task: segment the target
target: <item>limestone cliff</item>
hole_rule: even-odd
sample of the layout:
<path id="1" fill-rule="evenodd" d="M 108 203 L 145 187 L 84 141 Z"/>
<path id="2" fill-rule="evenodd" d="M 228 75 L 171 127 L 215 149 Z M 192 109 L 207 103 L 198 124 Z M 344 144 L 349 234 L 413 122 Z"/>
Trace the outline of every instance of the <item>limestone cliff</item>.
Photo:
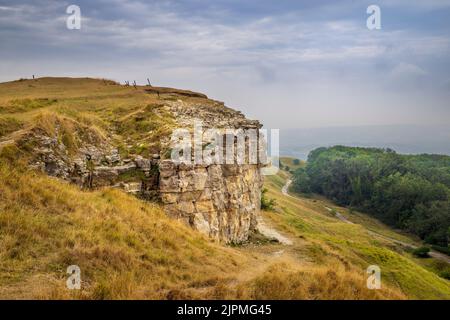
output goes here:
<path id="1" fill-rule="evenodd" d="M 241 113 L 227 107 L 222 103 L 208 99 L 203 95 L 185 91 L 152 88 L 145 90 L 147 94 L 157 94 L 160 100 L 156 107 L 147 107 L 124 118 L 106 135 L 100 134 L 88 126 L 81 126 L 78 122 L 65 118 L 54 119 L 51 130 L 35 128 L 23 135 L 19 143 L 22 148 L 31 150 L 30 165 L 46 172 L 51 175 L 73 182 L 84 188 L 95 188 L 109 186 L 121 188 L 142 198 L 153 201 L 160 201 L 168 215 L 182 221 L 214 239 L 226 242 L 241 242 L 246 240 L 251 232 L 256 229 L 257 219 L 260 208 L 260 197 L 263 179 L 260 171 L 262 166 L 260 162 L 249 164 L 189 164 L 173 162 L 170 157 L 170 131 L 176 128 L 192 128 L 194 121 L 201 121 L 204 128 L 223 128 L 259 130 L 261 126 L 258 121 L 249 120 Z M 141 155 L 131 152 L 125 156 L 121 154 L 116 141 L 116 136 L 123 133 L 120 126 L 127 121 L 135 122 L 144 121 L 148 118 L 158 117 L 163 114 L 166 118 L 162 123 L 170 123 L 170 129 L 151 142 L 157 147 L 149 155 Z M 66 135 L 70 127 L 69 139 Z"/>
<path id="2" fill-rule="evenodd" d="M 246 240 L 250 232 L 255 229 L 260 208 L 260 198 L 263 179 L 260 171 L 261 163 L 251 164 L 195 164 L 189 165 L 183 164 L 177 165 L 171 160 L 162 160 L 159 165 L 159 192 L 168 214 L 184 221 L 198 230 L 214 238 L 226 241 L 239 242 Z M 260 124 L 256 121 L 247 120 L 241 113 L 225 107 L 221 104 L 217 104 L 213 107 L 200 104 L 187 104 L 180 101 L 168 105 L 180 126 L 192 125 L 193 118 L 201 120 L 204 128 L 260 129 Z M 224 148 L 220 150 L 221 154 L 225 152 Z"/>

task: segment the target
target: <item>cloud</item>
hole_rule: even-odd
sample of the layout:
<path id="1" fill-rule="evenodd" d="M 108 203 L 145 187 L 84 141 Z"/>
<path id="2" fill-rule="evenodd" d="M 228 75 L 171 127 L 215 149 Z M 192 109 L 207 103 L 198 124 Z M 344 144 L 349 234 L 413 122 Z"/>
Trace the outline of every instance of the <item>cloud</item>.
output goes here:
<path id="1" fill-rule="evenodd" d="M 437 107 L 443 105 L 448 95 L 444 89 L 423 88 L 424 79 L 439 83 L 446 83 L 450 58 L 449 21 L 442 20 L 438 25 L 428 16 L 421 17 L 418 9 L 412 15 L 407 7 L 446 11 L 448 1 L 408 1 L 381 1 L 383 30 L 369 31 L 366 27 L 366 3 L 345 0 L 338 3 L 326 1 L 287 1 L 280 3 L 262 0 L 239 1 L 235 0 L 201 1 L 144 1 L 130 0 L 94 1 L 78 0 L 82 14 L 82 30 L 66 30 L 65 23 L 67 2 L 44 0 L 31 1 L 19 0 L 14 1 L 0 1 L 0 58 L 0 80 L 9 80 L 33 74 L 95 76 L 110 77 L 120 81 L 127 79 L 145 80 L 149 74 L 156 83 L 204 91 L 211 96 L 243 109 L 250 115 L 277 126 L 343 124 L 358 121 L 363 123 L 382 122 L 389 109 L 396 108 L 395 120 L 406 121 L 400 112 L 407 105 L 416 108 L 419 121 L 427 118 L 420 109 L 422 101 L 432 100 Z M 423 97 L 410 101 L 419 89 Z M 360 109 L 367 99 L 374 103 Z M 275 116 L 272 108 L 275 104 L 278 108 Z M 407 121 L 413 121 L 413 111 Z"/>
<path id="2" fill-rule="evenodd" d="M 413 9 L 418 10 L 437 10 L 446 8 L 450 8 L 450 0 L 429 0 L 425 1 L 421 0 L 381 0 L 380 5 L 387 7 L 399 7 L 405 10 L 409 10 Z"/>
<path id="3" fill-rule="evenodd" d="M 417 77 L 422 77 L 428 75 L 428 72 L 427 72 L 421 68 L 415 65 L 403 62 L 402 62 L 395 66 L 391 72 L 391 76 L 394 78 L 399 79 L 408 79 L 412 77 L 416 78 Z"/>
<path id="4" fill-rule="evenodd" d="M 0 6 L 0 11 L 16 11 L 19 9 L 17 8 L 4 6 Z"/>

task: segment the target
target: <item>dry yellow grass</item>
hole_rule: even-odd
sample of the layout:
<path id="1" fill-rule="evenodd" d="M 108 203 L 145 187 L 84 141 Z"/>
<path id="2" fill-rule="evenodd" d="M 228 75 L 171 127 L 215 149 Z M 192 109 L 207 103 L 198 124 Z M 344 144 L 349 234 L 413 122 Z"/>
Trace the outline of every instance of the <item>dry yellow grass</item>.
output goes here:
<path id="1" fill-rule="evenodd" d="M 239 252 L 213 243 L 187 227 L 166 217 L 158 206 L 141 201 L 120 191 L 106 189 L 93 192 L 83 192 L 76 187 L 39 174 L 16 170 L 7 165 L 1 165 L 0 170 L 0 257 L 0 297 L 31 298 L 72 297 L 72 291 L 65 289 L 66 267 L 75 263 L 82 269 L 83 290 L 73 296 L 85 298 L 163 298 L 172 290 L 181 290 L 218 277 L 226 277 L 230 271 L 236 271 L 245 259 Z"/>
<path id="2" fill-rule="evenodd" d="M 241 296 L 247 299 L 276 299 L 280 300 L 303 299 L 352 300 L 399 299 L 404 299 L 407 297 L 397 290 L 393 290 L 388 287 L 382 290 L 368 290 L 365 284 L 366 282 L 366 276 L 354 270 L 347 270 L 340 264 L 310 267 L 303 267 L 296 271 L 290 270 L 290 266 L 285 264 L 274 265 L 243 288 Z"/>

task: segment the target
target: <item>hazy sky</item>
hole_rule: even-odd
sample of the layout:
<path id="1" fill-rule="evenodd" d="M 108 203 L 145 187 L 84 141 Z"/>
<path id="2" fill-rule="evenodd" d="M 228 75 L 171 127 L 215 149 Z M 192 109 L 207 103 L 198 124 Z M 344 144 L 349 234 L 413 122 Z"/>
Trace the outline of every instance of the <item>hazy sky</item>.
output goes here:
<path id="1" fill-rule="evenodd" d="M 450 125 L 450 0 L 370 0 L 316 1 L 217 0 L 165 1 L 105 0 L 54 1 L 50 0 L 10 1 L 0 0 L 0 82 L 31 76 L 86 76 L 110 78 L 118 81 L 135 80 L 143 84 L 149 76 L 154 85 L 184 88 L 203 92 L 212 98 L 224 101 L 230 106 L 242 110 L 248 117 L 260 119 L 269 128 L 297 128 L 325 126 L 385 124 L 433 124 Z M 80 5 L 82 17 L 81 30 L 67 30 L 66 25 L 66 8 L 71 4 Z M 368 30 L 366 26 L 367 8 L 371 3 L 381 7 L 381 30 Z"/>

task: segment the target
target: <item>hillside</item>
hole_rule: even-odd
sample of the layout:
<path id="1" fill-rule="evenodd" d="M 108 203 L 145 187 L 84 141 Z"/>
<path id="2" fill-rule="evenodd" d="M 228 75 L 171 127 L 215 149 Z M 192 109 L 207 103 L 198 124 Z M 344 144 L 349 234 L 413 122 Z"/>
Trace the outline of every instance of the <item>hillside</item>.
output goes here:
<path id="1" fill-rule="evenodd" d="M 284 171 L 266 178 L 267 196 L 277 201 L 273 211 L 263 212 L 258 224 L 266 226 L 252 232 L 248 241 L 227 244 L 216 241 L 169 217 L 164 206 L 153 199 L 134 195 L 125 189 L 107 185 L 88 188 L 66 179 L 57 169 L 66 167 L 64 163 L 48 167 L 36 160 L 36 150 L 41 151 L 46 137 L 52 137 L 51 155 L 64 162 L 73 159 L 86 145 L 108 153 L 111 146 L 118 147 L 122 160 L 139 156 L 145 159 L 157 152 L 164 154 L 165 140 L 178 119 L 163 107 L 179 100 L 189 106 L 201 105 L 204 111 L 219 112 L 245 120 L 222 105 L 199 94 L 177 89 L 122 86 L 107 80 L 58 78 L 44 78 L 0 84 L 0 283 L 0 298 L 83 299 L 212 299 L 395 299 L 422 298 L 450 299 L 450 283 L 436 274 L 445 267 L 435 265 L 434 259 L 418 260 L 396 243 L 367 231 L 374 230 L 406 242 L 415 241 L 361 214 L 355 224 L 348 224 L 336 218 L 327 209 L 331 204 L 322 199 L 312 199 L 283 194 L 281 190 L 290 176 Z M 381 267 L 383 284 L 381 290 L 369 290 L 366 286 L 366 268 L 374 263 Z M 67 277 L 66 268 L 74 263 L 82 270 L 82 290 L 68 290 L 65 285 Z M 119 175 L 122 184 L 129 185 L 137 177 L 127 174 Z M 289 244 L 276 241 L 277 234 L 289 240 Z M 346 215 L 345 209 L 335 206 L 336 210 Z M 181 110 L 179 119 L 185 115 Z"/>
<path id="2" fill-rule="evenodd" d="M 289 157 L 280 157 L 280 163 L 282 167 L 285 171 L 294 171 L 304 166 L 305 164 L 305 162 L 301 160 Z"/>
<path id="3" fill-rule="evenodd" d="M 448 248 L 448 238 L 450 234 L 450 157 L 443 155 L 401 155 L 390 149 L 362 148 L 337 146 L 329 148 L 319 148 L 311 152 L 308 158 L 307 166 L 296 172 L 294 179 L 294 187 L 301 192 L 310 192 L 323 195 L 337 203 L 367 212 L 384 222 L 394 227 L 408 231 L 444 252 L 450 252 Z"/>
<path id="4" fill-rule="evenodd" d="M 348 209 L 331 204 L 329 200 L 313 197 L 306 198 L 302 196 L 282 195 L 281 189 L 290 176 L 283 171 L 277 176 L 269 177 L 266 185 L 269 190 L 268 196 L 274 198 L 278 203 L 276 212 L 266 212 L 266 217 L 285 233 L 293 235 L 300 240 L 303 245 L 295 249 L 297 255 L 315 265 L 335 265 L 346 268 L 355 268 L 362 276 L 369 265 L 378 265 L 381 269 L 383 283 L 398 289 L 410 298 L 423 299 L 450 299 L 450 281 L 439 276 L 439 272 L 448 272 L 450 264 L 431 258 L 422 261 L 413 257 L 408 248 L 401 245 L 397 241 L 415 244 L 417 240 L 405 234 L 401 234 L 377 221 L 362 213 L 349 213 Z M 336 217 L 335 213 L 329 210 L 330 207 L 342 214 L 353 223 L 348 223 Z"/>

